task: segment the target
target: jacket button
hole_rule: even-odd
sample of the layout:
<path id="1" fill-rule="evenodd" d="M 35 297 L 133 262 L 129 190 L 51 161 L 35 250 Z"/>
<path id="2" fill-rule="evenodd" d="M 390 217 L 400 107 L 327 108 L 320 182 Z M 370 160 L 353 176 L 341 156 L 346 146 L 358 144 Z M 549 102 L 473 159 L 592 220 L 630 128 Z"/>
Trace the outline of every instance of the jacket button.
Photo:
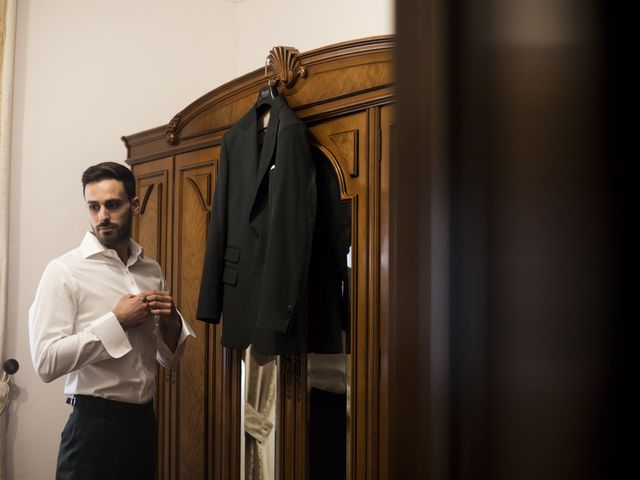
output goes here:
<path id="1" fill-rule="evenodd" d="M 287 308 L 288 311 L 293 311 L 294 308 L 293 305 L 288 305 Z"/>

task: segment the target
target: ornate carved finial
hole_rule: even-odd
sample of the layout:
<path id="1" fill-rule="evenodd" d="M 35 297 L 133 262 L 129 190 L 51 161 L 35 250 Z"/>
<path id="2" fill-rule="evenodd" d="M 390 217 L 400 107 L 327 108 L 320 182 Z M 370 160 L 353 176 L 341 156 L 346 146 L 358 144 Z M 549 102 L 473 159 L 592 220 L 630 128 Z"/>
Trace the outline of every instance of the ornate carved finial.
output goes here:
<path id="1" fill-rule="evenodd" d="M 179 140 L 176 130 L 180 120 L 180 114 L 177 114 L 169 123 L 165 132 L 165 139 L 168 144 L 173 145 L 177 144 Z"/>
<path id="2" fill-rule="evenodd" d="M 277 46 L 271 49 L 268 56 L 268 64 L 274 74 L 270 77 L 276 86 L 279 81 L 287 88 L 292 88 L 299 77 L 306 77 L 306 69 L 302 66 L 298 57 L 300 52 L 293 47 Z"/>

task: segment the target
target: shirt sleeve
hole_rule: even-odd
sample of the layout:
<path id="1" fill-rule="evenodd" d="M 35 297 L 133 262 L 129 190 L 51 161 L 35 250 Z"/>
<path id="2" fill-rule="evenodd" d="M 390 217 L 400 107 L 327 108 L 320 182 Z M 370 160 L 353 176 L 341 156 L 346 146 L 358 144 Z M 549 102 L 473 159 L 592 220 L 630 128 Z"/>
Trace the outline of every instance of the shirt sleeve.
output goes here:
<path id="1" fill-rule="evenodd" d="M 170 348 L 164 343 L 162 328 L 159 321 L 156 324 L 155 330 L 154 332 L 157 338 L 157 351 L 156 358 L 158 362 L 166 368 L 174 368 L 178 362 L 184 351 L 186 339 L 191 336 L 195 338 L 195 333 L 189 324 L 184 319 L 181 313 L 178 312 L 182 326 L 181 331 L 175 351 L 172 352 Z"/>
<path id="2" fill-rule="evenodd" d="M 31 353 L 33 365 L 41 379 L 47 383 L 84 366 L 111 358 L 120 358 L 133 348 L 113 312 L 108 312 L 98 317 L 81 331 L 75 331 L 78 291 L 69 270 L 62 262 L 54 260 L 47 266 L 39 284 L 34 301 L 29 311 L 29 332 Z"/>
<path id="3" fill-rule="evenodd" d="M 156 360 L 166 368 L 174 368 L 182 355 L 185 347 L 185 341 L 190 336 L 195 337 L 195 333 L 191 327 L 184 319 L 181 313 L 176 310 L 180 318 L 181 324 L 181 331 L 175 351 L 172 351 L 165 342 L 161 324 L 159 316 L 156 317 L 156 322 L 154 330 L 154 334 L 157 339 L 157 347 Z M 161 290 L 167 290 L 166 281 L 161 271 Z"/>

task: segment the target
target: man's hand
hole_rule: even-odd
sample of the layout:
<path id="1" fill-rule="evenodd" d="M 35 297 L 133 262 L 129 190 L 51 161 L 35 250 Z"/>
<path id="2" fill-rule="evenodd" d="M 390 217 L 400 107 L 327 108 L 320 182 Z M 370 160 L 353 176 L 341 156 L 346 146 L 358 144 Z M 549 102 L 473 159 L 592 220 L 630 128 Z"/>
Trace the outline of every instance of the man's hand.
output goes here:
<path id="1" fill-rule="evenodd" d="M 174 304 L 173 299 L 168 291 L 163 291 L 150 290 L 138 294 L 144 298 L 149 308 L 149 313 L 153 315 L 157 315 L 162 316 L 165 323 L 173 321 L 177 322 L 179 318 Z"/>
<path id="2" fill-rule="evenodd" d="M 162 327 L 164 341 L 171 350 L 175 351 L 182 327 L 180 317 L 175 307 L 173 299 L 168 291 L 159 291 L 154 290 L 142 292 L 140 295 L 145 298 L 151 314 L 155 315 L 159 315 Z"/>
<path id="3" fill-rule="evenodd" d="M 144 296 L 140 294 L 138 295 L 128 294 L 120 299 L 113 312 L 124 330 L 138 326 L 144 323 L 150 319 L 148 306 L 144 299 Z"/>

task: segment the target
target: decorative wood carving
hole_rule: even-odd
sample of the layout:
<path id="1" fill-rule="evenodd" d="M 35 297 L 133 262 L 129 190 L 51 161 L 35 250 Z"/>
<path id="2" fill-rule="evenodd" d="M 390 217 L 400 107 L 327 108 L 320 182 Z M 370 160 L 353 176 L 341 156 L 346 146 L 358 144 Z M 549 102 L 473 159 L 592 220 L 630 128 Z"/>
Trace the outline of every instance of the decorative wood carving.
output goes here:
<path id="1" fill-rule="evenodd" d="M 348 163 L 349 167 L 349 172 L 352 177 L 356 177 L 358 174 L 358 155 L 359 133 L 358 129 L 342 132 L 329 135 L 329 137 L 337 147 L 340 153 Z"/>
<path id="2" fill-rule="evenodd" d="M 193 189 L 196 196 L 200 204 L 202 211 L 209 212 L 210 209 L 207 207 L 207 203 L 205 200 L 204 196 L 200 187 L 196 182 L 196 181 L 191 178 L 186 178 L 186 180 Z M 205 178 L 207 181 L 210 177 Z"/>
<path id="3" fill-rule="evenodd" d="M 302 65 L 299 58 L 299 51 L 293 47 L 281 46 L 276 46 L 271 49 L 267 58 L 268 65 L 274 74 L 268 78 L 275 85 L 281 83 L 287 88 L 292 88 L 300 77 L 304 78 L 307 74 L 306 70 Z"/>
<path id="4" fill-rule="evenodd" d="M 154 187 L 154 184 L 149 184 L 147 187 L 143 196 L 143 199 L 141 203 L 140 211 L 140 215 L 144 215 L 149 199 L 151 193 Z"/>
<path id="5" fill-rule="evenodd" d="M 165 133 L 165 138 L 167 143 L 171 145 L 176 145 L 179 140 L 177 133 L 177 128 L 180 122 L 181 114 L 179 113 L 174 116 L 167 126 Z"/>

